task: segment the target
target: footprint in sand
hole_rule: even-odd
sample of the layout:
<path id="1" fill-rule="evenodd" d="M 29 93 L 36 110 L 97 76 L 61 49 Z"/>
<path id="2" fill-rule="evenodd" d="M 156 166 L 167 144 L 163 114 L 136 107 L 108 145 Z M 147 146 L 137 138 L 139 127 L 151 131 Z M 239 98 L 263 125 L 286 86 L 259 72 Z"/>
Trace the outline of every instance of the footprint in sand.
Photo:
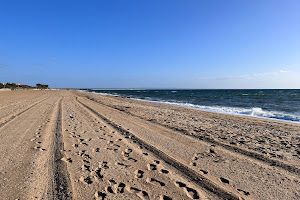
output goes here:
<path id="1" fill-rule="evenodd" d="M 176 187 L 186 187 L 186 184 L 183 183 L 178 181 L 175 181 L 174 183 Z"/>
<path id="2" fill-rule="evenodd" d="M 67 162 L 72 163 L 72 159 L 71 158 L 63 157 L 61 160 L 65 162 Z"/>
<path id="3" fill-rule="evenodd" d="M 159 186 L 165 186 L 165 182 L 164 184 L 163 182 L 153 178 L 146 178 L 146 182 Z"/>
<path id="4" fill-rule="evenodd" d="M 104 193 L 97 191 L 96 191 L 95 195 L 95 199 L 98 200 L 104 200 L 105 199 L 107 195 Z"/>
<path id="5" fill-rule="evenodd" d="M 228 184 L 229 184 L 230 181 L 228 179 L 221 177 L 220 178 L 221 182 Z"/>
<path id="6" fill-rule="evenodd" d="M 105 161 L 103 161 L 99 163 L 99 167 L 104 169 L 108 169 L 109 167 L 107 164 L 109 163 Z"/>
<path id="7" fill-rule="evenodd" d="M 85 154 L 81 157 L 87 158 L 85 159 L 90 159 L 91 160 L 92 159 L 89 154 Z"/>
<path id="8" fill-rule="evenodd" d="M 121 155 L 122 153 L 123 156 L 125 160 L 131 160 L 135 162 L 137 162 L 137 160 L 133 158 L 131 158 L 129 157 L 131 152 L 132 152 L 132 149 L 124 149 L 126 150 L 122 151 Z"/>
<path id="9" fill-rule="evenodd" d="M 169 173 L 169 171 L 164 169 L 162 169 L 161 168 L 160 173 L 167 174 Z"/>
<path id="10" fill-rule="evenodd" d="M 137 188 L 133 187 L 127 187 L 127 191 L 130 193 L 132 193 L 136 194 L 140 192 L 141 192 L 141 190 Z"/>
<path id="11" fill-rule="evenodd" d="M 174 182 L 175 186 L 182 188 L 183 188 L 183 190 L 189 198 L 194 199 L 198 199 L 200 198 L 197 191 L 194 189 L 186 186 L 186 184 L 178 181 L 176 181 Z"/>
<path id="12" fill-rule="evenodd" d="M 126 151 L 122 151 L 121 154 L 125 157 L 129 157 L 130 154 L 125 152 Z"/>
<path id="13" fill-rule="evenodd" d="M 82 162 L 84 163 L 88 163 L 89 165 L 90 161 L 83 159 Z"/>
<path id="14" fill-rule="evenodd" d="M 144 173 L 142 170 L 136 170 L 134 173 L 136 178 L 142 178 Z"/>
<path id="15" fill-rule="evenodd" d="M 114 192 L 111 186 L 107 186 L 106 188 L 105 186 L 105 191 L 108 193 L 112 193 L 113 195 Z"/>
<path id="16" fill-rule="evenodd" d="M 237 191 L 241 192 L 245 195 L 247 196 L 251 194 L 250 193 L 246 191 L 241 189 L 237 189 Z"/>
<path id="17" fill-rule="evenodd" d="M 145 191 L 143 191 L 137 188 L 133 187 L 127 187 L 127 191 L 130 193 L 135 194 L 143 200 L 150 200 L 150 198 L 147 192 Z"/>
<path id="18" fill-rule="evenodd" d="M 89 165 L 85 165 L 85 164 L 81 166 L 81 168 L 84 172 L 85 171 L 91 172 L 90 167 Z"/>
<path id="19" fill-rule="evenodd" d="M 152 161 L 157 164 L 160 164 L 160 161 L 156 160 Z"/>
<path id="20" fill-rule="evenodd" d="M 137 192 L 137 196 L 138 196 L 143 200 L 150 200 L 150 198 L 147 192 L 146 191 L 142 191 L 138 193 Z"/>
<path id="21" fill-rule="evenodd" d="M 125 159 L 124 157 L 125 161 L 126 159 L 130 161 L 137 162 L 138 160 L 131 157 Z"/>
<path id="22" fill-rule="evenodd" d="M 118 184 L 114 185 L 116 193 L 124 193 L 124 188 L 127 186 L 123 183 L 121 182 Z"/>
<path id="23" fill-rule="evenodd" d="M 87 150 L 81 150 L 77 152 L 77 155 L 81 156 L 82 157 L 83 157 L 86 151 Z"/>
<path id="24" fill-rule="evenodd" d="M 132 153 L 133 150 L 129 148 L 127 149 L 125 149 L 124 152 L 129 154 Z"/>
<path id="25" fill-rule="evenodd" d="M 82 142 L 81 144 L 86 145 L 84 146 L 88 146 L 88 143 Z"/>
<path id="26" fill-rule="evenodd" d="M 114 179 L 110 179 L 108 180 L 109 184 L 114 185 L 118 183 L 114 180 Z"/>
<path id="27" fill-rule="evenodd" d="M 157 166 L 154 164 L 148 163 L 147 166 L 148 170 L 157 170 Z"/>
<path id="28" fill-rule="evenodd" d="M 169 197 L 164 195 L 161 195 L 159 199 L 160 200 L 171 200 L 173 199 Z"/>
<path id="29" fill-rule="evenodd" d="M 39 146 L 35 146 L 34 149 L 38 150 L 42 147 Z"/>
<path id="30" fill-rule="evenodd" d="M 197 191 L 191 188 L 187 187 L 186 187 L 183 189 L 187 196 L 192 199 L 199 199 L 200 198 Z"/>
<path id="31" fill-rule="evenodd" d="M 87 184 L 91 184 L 92 182 L 91 178 L 89 176 L 85 177 L 81 176 L 79 180 L 83 183 Z"/>
<path id="32" fill-rule="evenodd" d="M 131 165 L 126 165 L 126 164 L 118 162 L 116 162 L 115 165 L 117 166 L 121 166 L 122 168 L 126 168 L 130 166 Z"/>
<path id="33" fill-rule="evenodd" d="M 84 141 L 84 139 L 78 139 L 77 141 L 80 143 Z"/>

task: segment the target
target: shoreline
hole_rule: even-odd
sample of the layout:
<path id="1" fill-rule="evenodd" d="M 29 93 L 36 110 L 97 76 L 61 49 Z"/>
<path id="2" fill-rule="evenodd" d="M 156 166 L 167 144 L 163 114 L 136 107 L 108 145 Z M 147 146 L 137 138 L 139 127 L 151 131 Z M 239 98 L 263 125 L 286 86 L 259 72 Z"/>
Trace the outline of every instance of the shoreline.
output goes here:
<path id="1" fill-rule="evenodd" d="M 233 128 L 237 131 L 245 125 L 244 131 L 249 129 L 249 132 L 244 134 L 256 133 L 250 130 L 255 128 L 254 125 L 260 129 L 265 126 L 271 127 L 282 134 L 289 132 L 290 134 L 299 136 L 300 130 L 300 125 L 297 123 L 293 123 L 284 121 L 265 118 L 261 118 L 249 116 L 237 115 L 204 111 L 196 109 L 154 103 L 145 101 L 141 101 L 120 97 L 100 95 L 101 101 L 103 104 L 126 113 L 143 119 L 149 121 L 155 121 L 164 126 L 169 126 L 173 129 L 178 130 L 182 130 L 186 132 L 193 132 L 190 134 L 197 134 L 197 132 L 192 129 L 204 125 L 210 127 L 217 126 L 221 127 L 225 130 L 229 129 L 231 133 Z M 166 111 L 173 114 L 172 115 L 173 120 L 169 116 L 164 113 Z M 177 120 L 176 118 L 179 118 L 177 123 L 170 123 Z M 226 126 L 221 124 L 226 120 Z M 181 118 L 187 118 L 183 122 Z M 90 95 L 94 97 L 95 93 Z M 220 124 L 215 124 L 219 121 Z M 168 118 L 167 122 L 164 121 Z M 237 124 L 238 127 L 234 128 Z M 96 100 L 98 95 L 96 94 Z M 262 131 L 261 134 L 265 134 Z M 209 122 L 209 124 L 205 123 Z"/>
<path id="2" fill-rule="evenodd" d="M 94 94 L 107 96 L 118 97 L 126 99 L 130 99 L 139 101 L 152 103 L 156 104 L 173 106 L 178 107 L 186 108 L 208 112 L 222 114 L 238 116 L 251 117 L 261 119 L 272 120 L 290 123 L 295 124 L 300 124 L 300 120 L 297 121 L 295 120 L 279 119 L 275 117 L 268 117 L 251 115 L 249 114 L 235 113 L 223 111 L 214 110 L 214 108 L 224 108 L 222 107 L 218 107 L 204 106 L 193 104 L 187 103 L 171 102 L 165 101 L 167 102 L 161 101 L 149 100 L 138 98 L 126 97 L 119 95 L 115 95 L 107 93 L 88 92 L 84 90 L 77 90 L 75 91 L 81 92 Z M 233 107 L 229 107 L 227 108 L 234 109 L 240 109 L 242 108 Z M 199 108 L 201 107 L 212 107 L 210 108 Z M 255 107 L 251 108 L 255 110 Z M 249 107 L 248 110 L 252 110 Z M 243 108 L 246 109 L 248 108 Z M 269 112 L 271 111 L 266 111 Z"/>

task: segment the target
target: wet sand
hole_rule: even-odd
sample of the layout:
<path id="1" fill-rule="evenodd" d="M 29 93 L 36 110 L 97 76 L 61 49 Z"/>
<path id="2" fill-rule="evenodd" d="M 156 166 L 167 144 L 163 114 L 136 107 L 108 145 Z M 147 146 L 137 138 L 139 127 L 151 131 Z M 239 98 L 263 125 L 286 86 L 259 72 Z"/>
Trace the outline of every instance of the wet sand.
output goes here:
<path id="1" fill-rule="evenodd" d="M 54 91 L 3 91 L 0 95 L 0 199 L 166 199 L 300 199 L 300 124 L 240 116 L 213 113 L 185 108 L 156 104 L 117 97 L 112 97 L 66 90 Z"/>

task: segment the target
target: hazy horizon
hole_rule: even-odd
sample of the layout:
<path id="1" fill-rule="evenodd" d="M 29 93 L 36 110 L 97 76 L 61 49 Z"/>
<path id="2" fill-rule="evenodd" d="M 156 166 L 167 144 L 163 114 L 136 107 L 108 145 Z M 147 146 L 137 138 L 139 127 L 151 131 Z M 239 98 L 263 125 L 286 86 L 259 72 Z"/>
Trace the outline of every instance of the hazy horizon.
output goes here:
<path id="1" fill-rule="evenodd" d="M 204 89 L 198 88 L 94 88 L 90 87 L 92 88 L 56 88 L 59 89 L 74 89 L 83 90 L 87 89 L 98 90 L 300 90 L 300 89 L 284 89 L 280 88 L 272 89 L 268 89 L 258 88 L 254 89 L 236 88 L 229 88 L 225 89 L 219 88 L 208 88 Z"/>
<path id="2" fill-rule="evenodd" d="M 37 83 L 48 84 L 52 88 L 95 88 L 128 89 L 132 88 L 157 89 L 300 89 L 300 2 L 295 0 L 282 1 L 278 0 L 254 1 L 250 0 L 240 1 L 235 0 L 223 1 L 218 0 L 208 1 L 156 0 L 147 2 L 135 0 L 125 1 L 73 1 L 69 0 L 59 1 L 16 0 L 2 2 L 0 9 L 1 24 L 0 41 L 0 83 L 12 82 L 33 85 Z"/>

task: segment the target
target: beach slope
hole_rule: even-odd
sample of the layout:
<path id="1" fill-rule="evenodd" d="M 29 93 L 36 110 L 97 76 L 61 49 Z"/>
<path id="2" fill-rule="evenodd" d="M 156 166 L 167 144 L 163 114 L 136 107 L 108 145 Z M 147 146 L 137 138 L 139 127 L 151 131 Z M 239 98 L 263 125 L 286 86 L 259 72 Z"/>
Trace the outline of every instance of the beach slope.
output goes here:
<path id="1" fill-rule="evenodd" d="M 300 179 L 300 124 L 291 123 L 247 117 L 213 113 L 185 108 L 162 105 L 122 98 L 79 92 L 72 90 L 46 91 L 4 91 L 0 95 L 0 197 L 6 199 L 169 199 L 300 199 L 299 183 Z"/>

